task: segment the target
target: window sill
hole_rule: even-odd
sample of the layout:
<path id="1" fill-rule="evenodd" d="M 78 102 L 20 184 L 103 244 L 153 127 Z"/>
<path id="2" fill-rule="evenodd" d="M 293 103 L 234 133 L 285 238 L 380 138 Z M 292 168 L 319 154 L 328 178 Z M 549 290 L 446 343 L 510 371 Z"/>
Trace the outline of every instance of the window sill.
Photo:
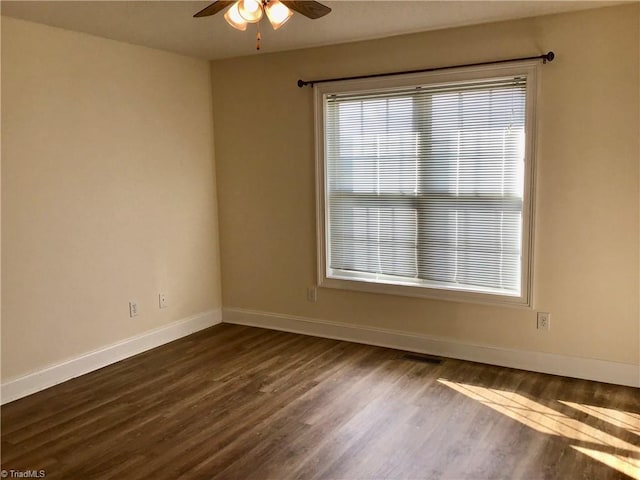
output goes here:
<path id="1" fill-rule="evenodd" d="M 455 302 L 530 309 L 531 305 L 528 297 L 494 293 L 482 293 L 460 289 L 461 290 L 453 290 L 449 288 L 425 287 L 400 283 L 382 283 L 378 280 L 367 281 L 363 279 L 342 278 L 337 277 L 324 277 L 320 279 L 319 286 L 325 288 L 355 291 L 370 293 L 420 298 Z"/>

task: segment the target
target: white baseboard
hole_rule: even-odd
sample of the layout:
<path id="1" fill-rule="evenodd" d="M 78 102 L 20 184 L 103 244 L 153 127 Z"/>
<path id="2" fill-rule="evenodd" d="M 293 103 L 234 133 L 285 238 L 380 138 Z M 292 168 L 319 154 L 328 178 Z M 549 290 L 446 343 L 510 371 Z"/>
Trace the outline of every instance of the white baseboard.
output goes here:
<path id="1" fill-rule="evenodd" d="M 221 323 L 221 313 L 220 308 L 189 317 L 135 336 L 105 347 L 45 368 L 30 374 L 9 380 L 1 385 L 0 393 L 1 397 L 0 403 L 4 404 L 37 392 L 68 380 L 109 365 L 124 359 L 170 342 L 211 326 Z"/>
<path id="2" fill-rule="evenodd" d="M 224 308 L 222 312 L 223 322 L 265 328 L 385 347 L 501 366 L 512 368 L 635 387 L 640 387 L 640 365 L 613 362 L 594 359 L 539 352 L 515 350 L 492 346 L 467 344 L 458 341 L 393 330 L 279 314 L 235 308 Z"/>

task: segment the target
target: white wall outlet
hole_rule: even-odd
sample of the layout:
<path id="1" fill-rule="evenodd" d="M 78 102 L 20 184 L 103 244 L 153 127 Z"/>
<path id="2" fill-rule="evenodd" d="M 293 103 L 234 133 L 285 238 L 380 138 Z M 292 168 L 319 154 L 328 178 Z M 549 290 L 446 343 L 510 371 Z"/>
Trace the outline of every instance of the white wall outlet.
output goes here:
<path id="1" fill-rule="evenodd" d="M 138 305 L 137 301 L 134 300 L 129 302 L 129 310 L 130 318 L 132 318 L 138 316 Z"/>
<path id="2" fill-rule="evenodd" d="M 316 302 L 317 300 L 317 288 L 314 286 L 312 286 L 307 288 L 307 300 L 310 302 Z"/>
<path id="3" fill-rule="evenodd" d="M 537 329 L 540 330 L 550 330 L 550 326 L 551 314 L 547 312 L 538 312 L 537 315 Z"/>
<path id="4" fill-rule="evenodd" d="M 168 301 L 167 294 L 163 293 L 160 293 L 159 296 L 159 308 L 162 309 L 169 307 L 168 306 Z"/>

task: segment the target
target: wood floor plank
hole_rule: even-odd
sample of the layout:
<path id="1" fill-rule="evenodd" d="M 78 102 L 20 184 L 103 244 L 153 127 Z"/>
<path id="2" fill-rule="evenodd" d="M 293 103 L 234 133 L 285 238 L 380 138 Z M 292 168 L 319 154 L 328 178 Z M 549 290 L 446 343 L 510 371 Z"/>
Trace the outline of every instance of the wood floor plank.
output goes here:
<path id="1" fill-rule="evenodd" d="M 91 478 L 100 479 L 376 479 L 640 479 L 640 390 L 631 388 L 445 359 L 439 363 L 423 363 L 394 350 L 249 327 L 221 324 L 1 407 L 1 457 L 3 470 L 46 470 L 47 479 Z"/>

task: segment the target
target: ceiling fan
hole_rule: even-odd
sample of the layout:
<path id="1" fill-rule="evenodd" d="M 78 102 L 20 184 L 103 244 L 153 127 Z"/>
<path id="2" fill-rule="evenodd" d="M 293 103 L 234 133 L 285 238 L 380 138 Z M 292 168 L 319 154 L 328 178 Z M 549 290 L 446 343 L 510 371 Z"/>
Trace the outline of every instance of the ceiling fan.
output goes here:
<path id="1" fill-rule="evenodd" d="M 316 1 L 261 0 L 235 0 L 229 1 L 217 0 L 195 14 L 196 18 L 214 15 L 228 7 L 224 17 L 229 25 L 244 32 L 250 23 L 259 23 L 265 13 L 274 30 L 278 29 L 288 21 L 294 11 L 312 19 L 320 18 L 331 12 L 330 8 Z M 257 48 L 259 51 L 261 35 L 258 27 L 257 40 Z"/>

